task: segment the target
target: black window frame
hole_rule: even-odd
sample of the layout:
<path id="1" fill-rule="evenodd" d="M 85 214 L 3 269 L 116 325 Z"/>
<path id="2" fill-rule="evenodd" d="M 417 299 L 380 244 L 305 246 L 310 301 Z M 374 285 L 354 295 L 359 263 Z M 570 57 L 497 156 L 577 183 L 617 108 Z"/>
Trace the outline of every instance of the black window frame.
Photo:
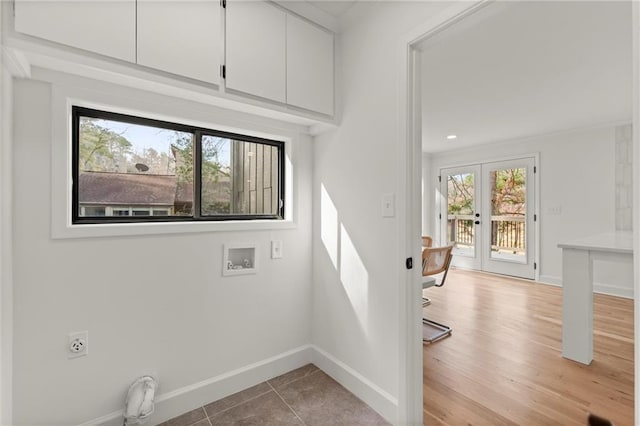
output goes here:
<path id="1" fill-rule="evenodd" d="M 137 116 L 95 109 L 74 105 L 72 109 L 71 119 L 72 131 L 72 225 L 90 224 L 123 223 L 176 222 L 211 222 L 267 220 L 279 221 L 284 220 L 285 204 L 285 142 L 281 141 L 177 123 Z M 80 216 L 79 191 L 78 185 L 79 179 L 79 145 L 80 117 L 85 117 L 108 120 L 155 127 L 194 134 L 193 153 L 193 167 L 194 175 L 192 216 L 98 216 L 88 217 Z M 261 144 L 276 147 L 278 151 L 278 195 L 279 205 L 276 214 L 235 214 L 203 215 L 201 209 L 201 182 L 202 136 L 211 136 L 224 138 L 236 141 Z"/>

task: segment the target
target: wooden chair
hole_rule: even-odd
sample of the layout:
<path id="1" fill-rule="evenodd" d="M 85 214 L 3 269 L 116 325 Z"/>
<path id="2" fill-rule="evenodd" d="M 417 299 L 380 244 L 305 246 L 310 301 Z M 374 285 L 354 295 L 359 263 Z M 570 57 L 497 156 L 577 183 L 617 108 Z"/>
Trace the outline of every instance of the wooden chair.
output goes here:
<path id="1" fill-rule="evenodd" d="M 420 238 L 422 238 L 422 246 L 423 250 L 425 248 L 432 247 L 433 239 L 429 236 L 424 235 Z M 431 302 L 429 298 L 422 297 L 423 303 L 423 307 L 429 305 Z"/>
<path id="2" fill-rule="evenodd" d="M 452 252 L 453 246 L 446 246 L 442 247 L 428 247 L 423 249 L 422 254 L 422 271 L 423 279 L 422 286 L 423 290 L 432 287 L 442 287 L 445 283 L 452 257 Z M 423 323 L 440 330 L 429 338 L 422 337 L 424 341 L 430 343 L 434 341 L 447 336 L 451 334 L 452 328 L 448 326 L 441 324 L 423 317 Z M 423 306 L 430 304 L 430 300 L 423 297 Z M 439 275 L 439 281 L 435 278 Z"/>

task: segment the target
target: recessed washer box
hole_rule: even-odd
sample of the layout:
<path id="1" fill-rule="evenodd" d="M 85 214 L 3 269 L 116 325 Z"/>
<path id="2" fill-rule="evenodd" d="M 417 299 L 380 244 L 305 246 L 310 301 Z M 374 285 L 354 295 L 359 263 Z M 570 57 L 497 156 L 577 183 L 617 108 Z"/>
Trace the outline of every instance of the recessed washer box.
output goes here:
<path id="1" fill-rule="evenodd" d="M 257 244 L 242 243 L 240 244 L 225 244 L 224 249 L 222 273 L 225 276 L 248 274 L 255 274 L 257 271 Z"/>

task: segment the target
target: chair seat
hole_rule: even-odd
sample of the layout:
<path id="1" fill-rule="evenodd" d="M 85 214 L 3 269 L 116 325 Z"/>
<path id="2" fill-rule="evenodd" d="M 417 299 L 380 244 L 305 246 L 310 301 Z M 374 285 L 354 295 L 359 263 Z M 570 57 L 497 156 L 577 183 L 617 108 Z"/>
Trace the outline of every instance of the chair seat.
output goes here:
<path id="1" fill-rule="evenodd" d="M 436 281 L 435 277 L 431 276 L 424 276 L 423 278 L 422 285 L 422 289 L 426 289 L 436 285 Z"/>
<path id="2" fill-rule="evenodd" d="M 441 288 L 445 283 L 452 256 L 453 245 L 439 247 L 424 247 L 422 253 L 422 273 L 423 277 L 422 284 L 422 290 L 436 286 Z M 436 322 L 427 318 L 423 317 L 423 342 L 430 343 L 450 335 L 452 331 L 451 327 Z M 430 305 L 430 300 L 423 297 L 423 306 Z M 438 284 L 436 276 L 440 276 Z"/>

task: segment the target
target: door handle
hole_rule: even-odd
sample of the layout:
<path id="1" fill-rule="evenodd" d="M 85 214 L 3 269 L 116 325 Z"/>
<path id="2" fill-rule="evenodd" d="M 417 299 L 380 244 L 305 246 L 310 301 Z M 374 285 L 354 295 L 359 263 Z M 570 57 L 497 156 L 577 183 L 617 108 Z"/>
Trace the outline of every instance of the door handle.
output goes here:
<path id="1" fill-rule="evenodd" d="M 479 219 L 478 221 L 477 219 L 474 223 L 477 225 L 481 224 L 480 223 Z"/>

